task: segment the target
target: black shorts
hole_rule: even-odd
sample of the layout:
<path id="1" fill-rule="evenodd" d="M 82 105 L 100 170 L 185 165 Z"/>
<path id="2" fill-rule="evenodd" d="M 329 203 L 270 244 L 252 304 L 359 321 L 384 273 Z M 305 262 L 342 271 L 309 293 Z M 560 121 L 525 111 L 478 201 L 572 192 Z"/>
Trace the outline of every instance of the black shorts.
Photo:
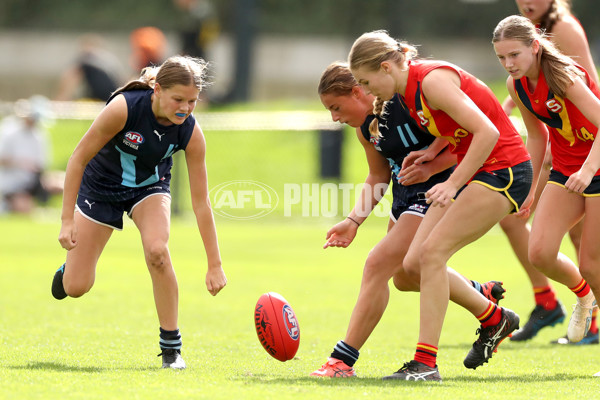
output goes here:
<path id="1" fill-rule="evenodd" d="M 426 200 L 425 193 L 433 186 L 446 180 L 454 170 L 453 167 L 432 176 L 428 181 L 412 185 L 404 186 L 396 182 L 396 176 L 393 177 L 394 183 L 392 188 L 393 198 L 393 202 L 390 216 L 395 223 L 401 214 L 406 213 L 420 216 L 424 216 L 430 205 Z"/>
<path id="2" fill-rule="evenodd" d="M 585 197 L 595 197 L 600 196 L 600 176 L 594 176 L 587 188 L 583 191 L 582 195 Z M 557 171 L 551 170 L 548 181 L 548 183 L 554 184 L 560 186 L 564 188 L 567 181 L 569 177 L 564 175 Z"/>
<path id="3" fill-rule="evenodd" d="M 77 198 L 76 209 L 86 218 L 99 224 L 104 225 L 117 230 L 123 230 L 123 213 L 127 211 L 127 215 L 131 218 L 131 213 L 136 206 L 147 197 L 160 194 L 165 194 L 170 196 L 170 191 L 169 184 L 161 181 L 145 187 L 138 188 L 130 199 L 118 202 L 111 202 L 96 200 L 80 192 Z"/>
<path id="4" fill-rule="evenodd" d="M 484 171 L 478 173 L 472 178 L 471 183 L 477 183 L 489 188 L 502 194 L 510 200 L 514 207 L 511 213 L 516 213 L 527 197 L 530 191 L 532 182 L 533 174 L 531 162 L 529 160 L 511 167 L 488 172 Z"/>

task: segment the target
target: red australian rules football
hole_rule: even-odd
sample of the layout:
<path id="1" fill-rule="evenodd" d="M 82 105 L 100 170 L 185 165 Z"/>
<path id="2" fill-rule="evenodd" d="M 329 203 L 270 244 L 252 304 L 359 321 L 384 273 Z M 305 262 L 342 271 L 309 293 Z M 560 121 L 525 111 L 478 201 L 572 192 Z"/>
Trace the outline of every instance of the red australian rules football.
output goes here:
<path id="1" fill-rule="evenodd" d="M 299 325 L 295 313 L 289 304 L 280 294 L 273 292 L 262 294 L 258 300 L 255 309 L 254 316 L 255 326 L 259 341 L 267 352 L 273 357 L 282 362 L 292 359 L 295 355 L 299 347 L 300 335 Z"/>

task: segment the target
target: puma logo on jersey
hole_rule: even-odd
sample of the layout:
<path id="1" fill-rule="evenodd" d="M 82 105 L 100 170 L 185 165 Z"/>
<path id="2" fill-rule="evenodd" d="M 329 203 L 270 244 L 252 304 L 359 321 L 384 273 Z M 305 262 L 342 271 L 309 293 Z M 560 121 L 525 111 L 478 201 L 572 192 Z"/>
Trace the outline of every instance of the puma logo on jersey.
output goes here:
<path id="1" fill-rule="evenodd" d="M 165 134 L 161 134 L 156 130 L 154 130 L 154 132 L 158 137 L 160 142 L 162 140 L 162 136 L 166 135 Z"/>
<path id="2" fill-rule="evenodd" d="M 89 207 L 91 209 L 93 204 L 95 204 L 95 202 L 90 203 L 86 198 L 84 201 Z"/>

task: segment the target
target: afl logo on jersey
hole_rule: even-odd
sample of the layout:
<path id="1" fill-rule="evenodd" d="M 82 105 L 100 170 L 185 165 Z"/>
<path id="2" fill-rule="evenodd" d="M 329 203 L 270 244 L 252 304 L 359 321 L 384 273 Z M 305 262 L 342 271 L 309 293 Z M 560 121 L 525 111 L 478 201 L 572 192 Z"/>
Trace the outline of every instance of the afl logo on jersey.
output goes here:
<path id="1" fill-rule="evenodd" d="M 144 142 L 144 138 L 141 134 L 137 132 L 130 131 L 125 133 L 125 139 L 129 142 L 136 145 L 142 144 Z"/>

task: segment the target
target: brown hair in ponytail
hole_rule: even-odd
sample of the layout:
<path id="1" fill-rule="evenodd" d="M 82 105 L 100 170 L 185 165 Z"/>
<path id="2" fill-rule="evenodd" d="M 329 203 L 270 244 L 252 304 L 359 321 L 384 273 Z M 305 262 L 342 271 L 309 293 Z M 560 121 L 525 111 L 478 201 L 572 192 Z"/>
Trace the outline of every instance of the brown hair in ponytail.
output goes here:
<path id="1" fill-rule="evenodd" d="M 585 75 L 581 72 L 572 59 L 565 55 L 563 55 L 547 37 L 545 32 L 537 30 L 531 21 L 525 17 L 515 15 L 503 19 L 496 27 L 493 34 L 492 43 L 498 42 L 502 40 L 515 40 L 521 42 L 528 47 L 532 45 L 534 40 L 538 40 L 540 47 L 538 56 L 540 61 L 540 65 L 550 90 L 555 94 L 561 97 L 565 97 L 566 92 L 576 79 Z"/>

